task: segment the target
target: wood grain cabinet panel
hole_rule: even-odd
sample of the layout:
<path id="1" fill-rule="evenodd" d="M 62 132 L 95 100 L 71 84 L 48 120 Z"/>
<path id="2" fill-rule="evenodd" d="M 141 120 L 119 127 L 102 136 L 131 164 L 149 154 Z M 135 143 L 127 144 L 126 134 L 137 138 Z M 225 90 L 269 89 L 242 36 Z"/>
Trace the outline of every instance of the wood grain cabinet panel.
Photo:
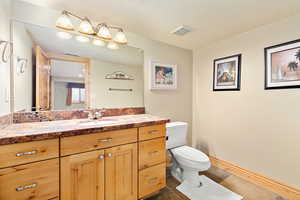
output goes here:
<path id="1" fill-rule="evenodd" d="M 54 139 L 52 140 L 48 140 L 31 142 L 25 143 L 6 145 L 0 146 L 0 168 L 3 168 L 18 165 L 32 162 L 37 161 L 49 159 L 53 158 L 57 158 L 59 155 L 59 141 L 58 139 Z"/>
<path id="2" fill-rule="evenodd" d="M 166 165 L 164 162 L 163 164 L 157 165 L 140 171 L 139 174 L 139 198 L 143 198 L 144 197 L 152 194 L 160 190 L 166 186 Z"/>
<path id="3" fill-rule="evenodd" d="M 163 138 L 159 138 L 141 142 L 139 144 L 139 169 L 142 169 L 153 166 L 154 165 L 166 162 L 166 140 L 163 136 Z"/>
<path id="4" fill-rule="evenodd" d="M 124 145 L 112 148 L 105 150 L 106 159 L 105 160 L 105 200 L 137 200 L 137 192 L 138 186 L 137 182 L 138 177 L 137 162 L 137 144 L 127 144 L 129 145 Z"/>
<path id="5" fill-rule="evenodd" d="M 50 160 L 37 162 L 32 164 L 20 165 L 16 167 L 1 169 L 0 172 L 0 199 L 3 200 L 50 200 L 55 199 L 59 197 L 59 159 L 52 159 Z"/>
<path id="6" fill-rule="evenodd" d="M 139 141 L 149 140 L 152 139 L 161 137 L 165 137 L 166 135 L 166 129 L 165 124 L 161 124 L 163 125 L 156 125 L 143 127 L 139 128 Z"/>
<path id="7" fill-rule="evenodd" d="M 115 146 L 124 144 L 133 143 L 137 141 L 137 129 L 135 128 L 131 128 L 133 129 L 128 129 L 113 131 L 98 133 L 94 134 L 77 136 L 71 137 L 61 138 L 61 154 L 62 156 L 89 151 L 105 148 L 107 148 Z"/>
<path id="8" fill-rule="evenodd" d="M 99 151 L 94 151 L 65 157 L 61 159 L 61 200 L 104 200 L 104 150 L 97 150 Z"/>

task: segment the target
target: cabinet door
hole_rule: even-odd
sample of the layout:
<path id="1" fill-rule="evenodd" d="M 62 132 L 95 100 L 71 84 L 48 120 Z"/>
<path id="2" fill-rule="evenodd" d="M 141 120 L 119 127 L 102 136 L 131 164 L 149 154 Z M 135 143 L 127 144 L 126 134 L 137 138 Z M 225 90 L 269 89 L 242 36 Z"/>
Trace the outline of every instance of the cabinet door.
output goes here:
<path id="1" fill-rule="evenodd" d="M 137 173 L 138 175 L 137 166 L 137 144 L 127 144 L 129 145 L 124 145 L 112 148 L 105 150 L 105 156 L 106 154 L 105 163 L 105 200 L 137 200 Z"/>
<path id="2" fill-rule="evenodd" d="M 101 151 L 96 151 L 78 154 L 65 157 L 61 159 L 61 200 L 104 200 L 104 150 L 99 150 Z"/>

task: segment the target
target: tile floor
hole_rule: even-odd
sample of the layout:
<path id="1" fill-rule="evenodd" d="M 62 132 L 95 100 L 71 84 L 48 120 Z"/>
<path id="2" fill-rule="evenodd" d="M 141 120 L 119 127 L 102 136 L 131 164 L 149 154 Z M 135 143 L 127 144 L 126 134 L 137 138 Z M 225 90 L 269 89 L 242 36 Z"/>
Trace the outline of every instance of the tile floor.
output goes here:
<path id="1" fill-rule="evenodd" d="M 232 174 L 221 169 L 216 168 L 212 167 L 211 169 L 206 172 L 202 173 L 216 182 L 220 184 L 234 192 L 243 196 L 245 198 L 242 200 L 285 200 L 285 199 L 268 190 L 267 190 L 249 182 Z M 148 200 L 189 200 L 183 194 L 176 190 L 176 186 L 180 183 L 170 175 L 168 175 L 167 182 L 167 187 L 158 194 L 147 199 Z"/>

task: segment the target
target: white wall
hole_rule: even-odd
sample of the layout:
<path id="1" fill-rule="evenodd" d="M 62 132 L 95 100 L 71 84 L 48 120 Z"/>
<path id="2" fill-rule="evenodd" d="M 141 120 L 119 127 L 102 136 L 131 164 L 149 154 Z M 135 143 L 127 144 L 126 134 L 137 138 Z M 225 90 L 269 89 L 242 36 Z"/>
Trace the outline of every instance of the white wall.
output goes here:
<path id="1" fill-rule="evenodd" d="M 14 63 L 13 61 L 14 67 L 14 111 L 16 112 L 24 110 L 30 111 L 32 107 L 32 56 L 34 44 L 31 37 L 25 28 L 24 24 L 19 22 L 13 22 L 13 30 L 12 39 L 14 46 Z M 27 66 L 24 73 L 19 73 L 18 70 L 20 63 L 18 63 L 18 57 L 23 59 L 27 59 Z"/>
<path id="2" fill-rule="evenodd" d="M 0 115 L 4 115 L 10 113 L 10 104 L 9 100 L 10 92 L 10 63 L 2 63 L 0 60 Z M 0 3 L 0 26 L 1 24 L 0 33 L 0 40 L 10 41 L 10 26 L 11 6 L 11 1 L 9 0 L 1 0 Z"/>
<path id="3" fill-rule="evenodd" d="M 300 117 L 300 108 L 299 104 L 300 96 L 300 89 L 274 90 L 264 90 L 264 48 L 270 46 L 297 39 L 300 37 L 299 15 L 276 23 L 257 28 L 257 29 L 235 36 L 194 51 L 194 70 L 193 125 L 194 145 L 203 150 L 217 157 L 258 173 L 287 184 L 300 188 L 300 133 L 299 129 Z M 232 55 L 242 53 L 242 58 L 241 91 L 213 92 L 213 59 Z"/>
<path id="4" fill-rule="evenodd" d="M 96 108 L 105 108 L 128 107 L 143 107 L 144 103 L 143 96 L 143 70 L 142 66 L 128 66 L 117 64 L 105 62 L 98 60 L 91 60 L 91 75 L 90 79 L 91 95 L 91 107 Z M 106 74 L 111 74 L 117 71 L 121 71 L 132 76 L 133 76 L 134 80 L 119 80 L 105 79 Z M 109 91 L 108 88 L 134 89 L 132 92 L 124 91 Z"/>
<path id="5" fill-rule="evenodd" d="M 133 33 L 126 32 L 129 41 L 129 45 L 131 46 L 140 48 L 144 50 L 144 100 L 146 109 L 148 113 L 164 117 L 168 117 L 173 120 L 188 121 L 191 125 L 192 119 L 192 51 L 179 48 L 156 41 L 151 40 Z M 178 64 L 178 89 L 174 91 L 149 91 L 149 78 L 150 60 L 154 60 L 166 63 Z M 56 10 L 34 6 L 20 2 L 16 2 L 14 5 L 14 18 L 26 22 L 43 26 L 54 27 L 55 21 L 61 12 Z"/>

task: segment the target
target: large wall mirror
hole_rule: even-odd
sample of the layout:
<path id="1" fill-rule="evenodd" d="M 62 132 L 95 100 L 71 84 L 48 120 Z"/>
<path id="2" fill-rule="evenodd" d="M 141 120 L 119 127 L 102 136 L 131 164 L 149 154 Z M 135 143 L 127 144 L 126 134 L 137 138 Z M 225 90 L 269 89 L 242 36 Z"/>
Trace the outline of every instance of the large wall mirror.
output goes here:
<path id="1" fill-rule="evenodd" d="M 144 85 L 143 76 L 143 51 L 137 48 L 131 47 L 127 45 L 123 45 L 118 49 L 108 49 L 101 40 L 95 41 L 76 35 L 72 35 L 61 32 L 55 28 L 43 27 L 17 21 L 12 21 L 12 38 L 14 53 L 12 65 L 13 67 L 13 111 L 18 112 L 60 110 L 66 110 L 94 108 L 144 107 L 143 94 Z"/>

